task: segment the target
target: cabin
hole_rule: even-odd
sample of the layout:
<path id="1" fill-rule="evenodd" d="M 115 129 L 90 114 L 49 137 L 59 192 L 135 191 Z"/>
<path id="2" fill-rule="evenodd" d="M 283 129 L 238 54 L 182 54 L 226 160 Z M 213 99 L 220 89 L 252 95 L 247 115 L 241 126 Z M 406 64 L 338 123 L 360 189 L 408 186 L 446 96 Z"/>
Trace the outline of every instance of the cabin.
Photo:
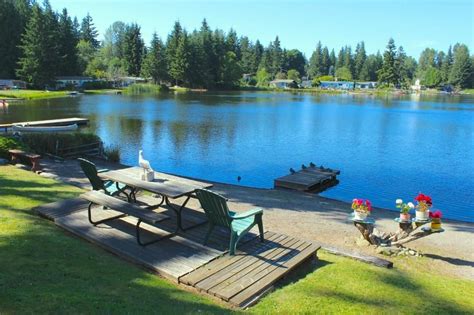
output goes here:
<path id="1" fill-rule="evenodd" d="M 279 80 L 274 80 L 270 82 L 270 87 L 272 87 L 282 89 L 297 88 L 298 86 L 297 82 L 295 80 L 281 79 Z"/>
<path id="2" fill-rule="evenodd" d="M 13 89 L 26 89 L 27 85 L 28 84 L 24 81 L 12 79 L 0 79 L 0 90 Z"/>
<path id="3" fill-rule="evenodd" d="M 60 76 L 55 78 L 56 84 L 56 89 L 63 89 L 67 87 L 81 88 L 87 82 L 91 82 L 95 81 L 92 77 L 82 76 Z"/>
<path id="4" fill-rule="evenodd" d="M 377 84 L 377 82 L 373 81 L 370 81 L 366 82 L 356 82 L 355 84 L 355 88 L 358 89 L 372 89 L 376 88 Z"/>
<path id="5" fill-rule="evenodd" d="M 115 80 L 115 87 L 126 87 L 133 84 L 140 83 L 144 83 L 148 81 L 144 78 L 138 77 L 120 77 Z"/>
<path id="6" fill-rule="evenodd" d="M 323 89 L 330 89 L 343 90 L 347 90 L 354 89 L 355 83 L 350 81 L 321 81 L 320 84 L 320 88 Z"/>

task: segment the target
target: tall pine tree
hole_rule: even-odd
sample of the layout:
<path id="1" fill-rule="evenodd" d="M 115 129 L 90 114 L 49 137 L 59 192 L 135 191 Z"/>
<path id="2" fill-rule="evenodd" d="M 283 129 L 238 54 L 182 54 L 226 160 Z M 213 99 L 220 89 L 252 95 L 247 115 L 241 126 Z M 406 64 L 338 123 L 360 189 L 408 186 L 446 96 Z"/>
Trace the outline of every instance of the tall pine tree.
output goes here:
<path id="1" fill-rule="evenodd" d="M 97 39 L 98 35 L 98 31 L 96 29 L 94 25 L 93 20 L 89 13 L 87 13 L 86 17 L 84 17 L 82 21 L 80 30 L 81 34 L 81 39 L 88 42 L 96 49 L 98 49 L 100 45 L 100 43 Z"/>
<path id="2" fill-rule="evenodd" d="M 396 48 L 394 40 L 390 38 L 383 56 L 383 61 L 382 68 L 378 72 L 378 78 L 379 82 L 383 84 L 394 85 L 398 85 L 398 78 L 396 66 Z"/>

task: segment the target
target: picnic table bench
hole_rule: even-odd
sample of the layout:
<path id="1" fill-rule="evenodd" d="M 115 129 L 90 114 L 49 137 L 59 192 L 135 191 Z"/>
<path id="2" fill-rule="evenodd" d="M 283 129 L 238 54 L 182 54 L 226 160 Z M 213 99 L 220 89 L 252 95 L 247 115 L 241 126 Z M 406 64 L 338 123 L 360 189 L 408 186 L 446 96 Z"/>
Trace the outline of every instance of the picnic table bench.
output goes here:
<path id="1" fill-rule="evenodd" d="M 167 235 L 147 242 L 142 242 L 140 235 L 140 224 L 144 222 L 151 225 L 155 225 L 159 222 L 170 218 L 169 216 L 146 209 L 140 207 L 136 205 L 105 194 L 105 193 L 93 190 L 82 194 L 81 197 L 89 201 L 88 212 L 88 218 L 91 224 L 96 225 L 109 221 L 121 218 L 127 216 L 132 216 L 138 219 L 136 226 L 136 238 L 139 245 L 144 246 L 154 243 L 165 238 L 168 238 L 174 235 L 173 233 Z M 97 205 L 111 209 L 121 213 L 122 214 L 96 221 L 92 220 L 92 209 L 93 205 Z"/>
<path id="2" fill-rule="evenodd" d="M 39 160 L 41 156 L 37 154 L 25 152 L 25 151 L 14 149 L 10 149 L 12 150 L 8 150 L 8 151 L 11 156 L 11 160 L 12 164 L 15 164 L 19 162 L 21 157 L 26 158 L 31 162 L 32 166 L 31 170 L 34 172 L 40 170 L 40 167 Z"/>

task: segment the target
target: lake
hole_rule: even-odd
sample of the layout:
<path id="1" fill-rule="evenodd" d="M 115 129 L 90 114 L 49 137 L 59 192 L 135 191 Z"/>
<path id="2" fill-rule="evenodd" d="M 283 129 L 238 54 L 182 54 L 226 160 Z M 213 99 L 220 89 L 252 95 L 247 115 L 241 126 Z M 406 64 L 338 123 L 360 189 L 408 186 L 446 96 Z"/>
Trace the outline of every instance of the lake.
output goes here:
<path id="1" fill-rule="evenodd" d="M 240 185 L 267 188 L 273 187 L 273 179 L 287 174 L 290 167 L 297 169 L 310 162 L 341 170 L 340 183 L 321 195 L 350 202 L 354 198 L 368 198 L 377 206 L 394 209 L 396 198 L 412 201 L 419 191 L 432 196 L 435 209 L 442 209 L 445 218 L 474 222 L 474 96 L 422 96 L 378 97 L 363 95 L 320 95 L 258 92 L 210 93 L 166 94 L 157 97 L 108 95 L 96 95 L 10 103 L 8 113 L 0 113 L 0 122 L 7 122 L 72 117 L 86 117 L 92 121 L 88 128 L 99 135 L 107 146 L 119 146 L 121 153 L 121 163 L 137 165 L 138 149 L 143 149 L 145 156 L 156 170 L 227 183 L 238 184 L 237 177 L 241 177 Z"/>

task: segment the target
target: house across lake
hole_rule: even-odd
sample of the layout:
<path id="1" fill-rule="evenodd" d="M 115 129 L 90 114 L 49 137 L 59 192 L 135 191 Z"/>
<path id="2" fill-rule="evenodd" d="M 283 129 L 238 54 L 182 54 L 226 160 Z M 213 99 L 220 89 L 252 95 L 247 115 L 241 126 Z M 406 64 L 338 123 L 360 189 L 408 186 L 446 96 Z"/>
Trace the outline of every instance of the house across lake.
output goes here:
<path id="1" fill-rule="evenodd" d="M 377 82 L 371 82 L 373 81 L 365 82 L 343 81 L 321 81 L 320 84 L 320 88 L 323 89 L 336 89 L 341 90 L 362 89 L 371 89 L 376 88 L 377 84 Z"/>

